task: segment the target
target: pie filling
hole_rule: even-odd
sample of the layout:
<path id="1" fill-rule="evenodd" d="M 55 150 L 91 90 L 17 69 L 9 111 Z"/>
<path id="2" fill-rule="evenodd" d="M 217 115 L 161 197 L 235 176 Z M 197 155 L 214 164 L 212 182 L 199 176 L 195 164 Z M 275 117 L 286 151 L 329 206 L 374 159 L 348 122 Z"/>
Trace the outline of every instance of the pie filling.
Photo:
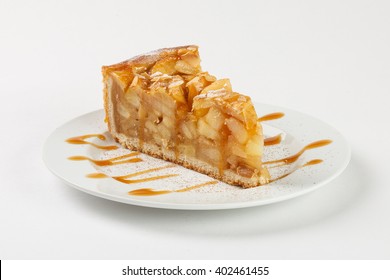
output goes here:
<path id="1" fill-rule="evenodd" d="M 241 94 L 234 92 L 228 79 L 219 79 L 201 70 L 197 46 L 187 46 L 168 49 L 164 49 L 117 64 L 103 67 L 103 72 L 105 87 L 105 107 L 109 130 L 123 146 L 180 164 L 228 183 L 246 187 L 252 187 L 269 182 L 269 172 L 262 166 L 263 142 L 262 126 L 258 123 L 258 118 L 250 98 Z"/>

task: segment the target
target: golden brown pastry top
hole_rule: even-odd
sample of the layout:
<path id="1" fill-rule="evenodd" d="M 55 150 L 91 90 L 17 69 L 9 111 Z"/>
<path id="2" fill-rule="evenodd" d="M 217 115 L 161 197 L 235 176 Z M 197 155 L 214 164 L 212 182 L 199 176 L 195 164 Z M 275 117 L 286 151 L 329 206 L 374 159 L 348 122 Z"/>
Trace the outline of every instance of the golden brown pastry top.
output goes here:
<path id="1" fill-rule="evenodd" d="M 193 64 L 198 64 L 197 72 L 201 72 L 200 66 L 200 62 L 198 50 L 198 46 L 192 45 L 185 46 L 181 46 L 172 48 L 164 48 L 141 55 L 132 58 L 119 63 L 108 66 L 102 66 L 102 72 L 104 77 L 112 72 L 127 88 L 134 78 L 134 74 L 139 74 L 146 71 L 152 74 L 158 71 L 170 75 L 177 74 L 177 71 L 169 69 L 162 69 L 161 65 L 166 63 L 169 68 L 169 61 L 175 62 L 179 60 L 182 60 L 190 65 Z M 185 74 L 195 74 L 190 68 Z M 183 62 L 184 67 L 186 66 Z"/>
<path id="2" fill-rule="evenodd" d="M 105 80 L 109 76 L 113 76 L 119 83 L 125 92 L 131 91 L 133 89 L 141 89 L 147 94 L 153 94 L 160 93 L 167 94 L 174 99 L 177 104 L 189 111 L 196 109 L 200 106 L 208 106 L 206 101 L 218 104 L 223 107 L 228 113 L 241 121 L 245 124 L 247 129 L 254 129 L 257 125 L 257 116 L 249 97 L 244 95 L 233 92 L 229 79 L 222 79 L 218 80 L 207 72 L 202 72 L 199 57 L 198 46 L 194 45 L 189 45 L 170 48 L 164 48 L 142 55 L 138 56 L 116 64 L 102 67 L 102 72 Z"/>

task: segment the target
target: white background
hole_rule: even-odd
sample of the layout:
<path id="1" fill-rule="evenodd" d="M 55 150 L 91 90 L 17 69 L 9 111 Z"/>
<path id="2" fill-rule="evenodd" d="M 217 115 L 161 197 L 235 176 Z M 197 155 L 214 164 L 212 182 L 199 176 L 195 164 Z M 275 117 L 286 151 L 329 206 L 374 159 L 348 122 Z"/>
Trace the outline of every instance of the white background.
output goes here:
<path id="1" fill-rule="evenodd" d="M 390 259 L 390 182 L 389 161 L 390 27 L 390 6 L 388 1 L 115 1 L 0 1 L 0 83 L 1 105 L 0 258 L 97 259 L 215 259 L 366 259 Z M 346 171 L 337 179 L 314 193 L 282 203 L 248 209 L 221 211 L 180 211 L 151 209 L 121 204 L 91 196 L 67 186 L 49 172 L 41 161 L 42 146 L 46 138 L 54 129 L 72 118 L 102 107 L 101 65 L 111 64 L 153 49 L 191 43 L 200 45 L 203 68 L 220 77 L 230 77 L 235 90 L 250 95 L 255 101 L 288 107 L 318 117 L 341 131 L 350 142 L 352 149 L 352 159 Z"/>
<path id="2" fill-rule="evenodd" d="M 81 279 L 111 280 L 122 279 L 152 280 L 161 279 L 203 279 L 212 280 L 227 279 L 232 280 L 243 279 L 257 279 L 280 280 L 289 279 L 312 280 L 314 275 L 316 280 L 340 279 L 364 279 L 389 280 L 390 274 L 388 267 L 389 261 L 385 260 L 317 260 L 269 260 L 265 261 L 253 260 L 161 260 L 157 263 L 152 260 L 133 260 L 129 261 L 117 260 L 90 260 L 86 261 L 62 260 L 58 261 L 26 260 L 11 261 L 7 260 L 2 265 L 1 275 L 6 280 L 18 280 L 22 279 L 37 280 L 52 280 L 54 274 L 56 280 Z M 126 273 L 128 266 L 132 270 L 144 267 L 148 269 L 176 269 L 179 265 L 183 274 L 190 268 L 189 275 L 167 276 L 146 276 L 136 272 L 131 275 L 122 276 L 124 268 Z M 218 267 L 236 267 L 249 267 L 254 268 L 260 267 L 264 275 L 234 275 L 224 276 L 217 274 Z M 196 269 L 206 269 L 206 275 L 201 273 Z M 264 273 L 266 266 L 269 274 Z M 226 271 L 222 268 L 221 271 Z"/>

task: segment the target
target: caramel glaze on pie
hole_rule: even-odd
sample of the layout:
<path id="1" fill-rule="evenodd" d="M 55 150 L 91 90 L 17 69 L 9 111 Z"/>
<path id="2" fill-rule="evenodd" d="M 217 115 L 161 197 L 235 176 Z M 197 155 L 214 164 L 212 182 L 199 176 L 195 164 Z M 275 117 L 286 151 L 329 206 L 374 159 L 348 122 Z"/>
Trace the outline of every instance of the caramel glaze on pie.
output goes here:
<path id="1" fill-rule="evenodd" d="M 102 67 L 104 87 L 104 102 L 109 131 L 117 141 L 127 148 L 138 151 L 182 165 L 230 184 L 238 185 L 247 188 L 269 183 L 269 173 L 262 165 L 262 156 L 264 143 L 262 129 L 250 97 L 234 92 L 228 79 L 219 79 L 201 70 L 198 46 L 183 46 L 174 48 L 161 49 L 114 65 Z"/>

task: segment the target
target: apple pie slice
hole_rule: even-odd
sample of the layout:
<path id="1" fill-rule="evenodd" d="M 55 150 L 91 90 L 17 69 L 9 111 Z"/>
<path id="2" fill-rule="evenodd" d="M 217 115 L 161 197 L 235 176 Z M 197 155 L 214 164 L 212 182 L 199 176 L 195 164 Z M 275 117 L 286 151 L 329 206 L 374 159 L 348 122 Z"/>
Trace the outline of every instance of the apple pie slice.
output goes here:
<path id="1" fill-rule="evenodd" d="M 250 98 L 244 95 L 234 92 L 228 79 L 219 79 L 201 70 L 198 46 L 183 46 L 181 47 L 161 49 L 111 66 L 103 66 L 102 71 L 104 79 L 104 103 L 109 131 L 117 141 L 127 148 L 182 165 L 230 184 L 238 185 L 247 188 L 267 183 L 269 179 L 268 171 L 262 165 L 263 141 L 262 128 L 257 119 L 257 115 Z"/>

